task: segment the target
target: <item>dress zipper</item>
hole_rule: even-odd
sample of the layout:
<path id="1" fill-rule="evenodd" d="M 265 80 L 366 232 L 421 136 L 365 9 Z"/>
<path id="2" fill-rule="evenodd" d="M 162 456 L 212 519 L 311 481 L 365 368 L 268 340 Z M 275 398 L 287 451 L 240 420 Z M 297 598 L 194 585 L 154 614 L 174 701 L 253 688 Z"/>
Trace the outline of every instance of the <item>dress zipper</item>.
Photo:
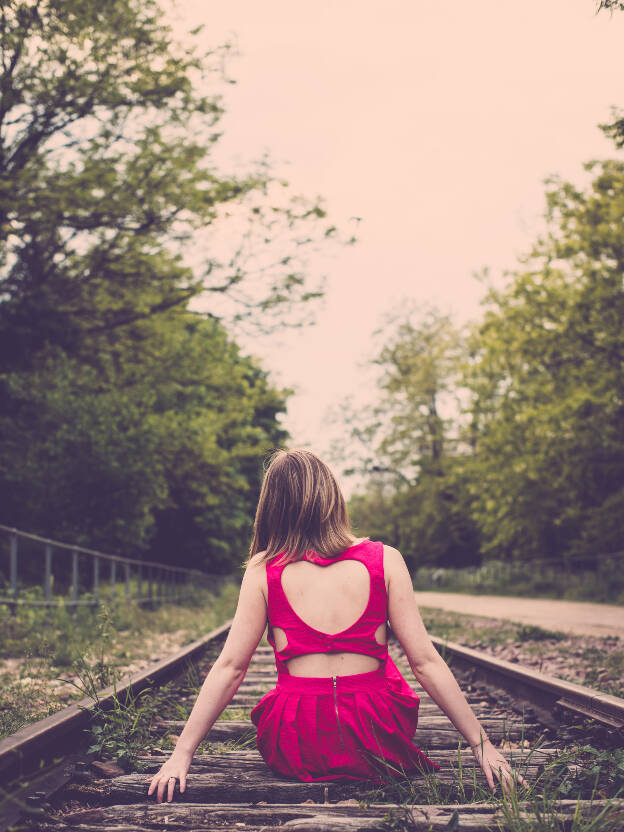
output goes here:
<path id="1" fill-rule="evenodd" d="M 337 684 L 336 680 L 336 676 L 332 676 L 333 684 L 334 703 L 336 716 L 337 725 L 341 744 L 341 748 L 344 749 L 344 745 L 338 711 L 337 700 L 336 688 Z"/>

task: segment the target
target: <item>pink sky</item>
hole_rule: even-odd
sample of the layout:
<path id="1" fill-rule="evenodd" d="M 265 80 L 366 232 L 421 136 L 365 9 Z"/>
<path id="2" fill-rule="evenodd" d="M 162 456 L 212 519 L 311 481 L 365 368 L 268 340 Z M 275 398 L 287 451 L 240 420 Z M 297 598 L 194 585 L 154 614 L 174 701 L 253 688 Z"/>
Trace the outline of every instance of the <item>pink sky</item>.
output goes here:
<path id="1" fill-rule="evenodd" d="M 540 229 L 544 200 L 543 178 L 552 173 L 583 182 L 582 161 L 617 154 L 596 125 L 609 119 L 609 106 L 624 105 L 624 14 L 595 13 L 595 0 L 474 0 L 468 3 L 413 0 L 318 0 L 314 3 L 247 0 L 204 1 L 178 0 L 175 28 L 206 23 L 203 43 L 216 46 L 235 32 L 241 56 L 230 61 L 229 72 L 238 82 L 227 89 L 219 155 L 227 169 L 237 160 L 252 160 L 268 149 L 279 173 L 309 197 L 322 194 L 331 218 L 348 233 L 352 215 L 364 218 L 357 228 L 359 243 L 330 259 L 319 257 L 312 266 L 328 275 L 328 292 L 313 328 L 245 344 L 274 373 L 277 382 L 297 388 L 286 423 L 295 441 L 323 452 L 341 434 L 342 426 L 326 424 L 327 409 L 338 405 L 345 394 L 354 393 L 365 407 L 376 395 L 359 364 L 371 355 L 371 334 L 402 298 L 439 305 L 462 321 L 478 316 L 483 288 L 471 275 L 487 264 L 495 275 L 514 265 Z"/>

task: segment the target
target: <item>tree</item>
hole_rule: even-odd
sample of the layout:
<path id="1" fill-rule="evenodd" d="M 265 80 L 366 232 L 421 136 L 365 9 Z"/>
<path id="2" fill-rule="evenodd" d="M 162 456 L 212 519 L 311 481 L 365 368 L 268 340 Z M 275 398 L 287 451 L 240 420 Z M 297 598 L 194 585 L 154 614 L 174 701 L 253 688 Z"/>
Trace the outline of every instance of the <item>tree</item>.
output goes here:
<path id="1" fill-rule="evenodd" d="M 181 309 L 132 325 L 132 345 L 117 343 L 101 360 L 97 369 L 69 357 L 57 348 L 50 353 L 48 362 L 39 361 L 37 369 L 10 376 L 10 401 L 19 403 L 18 413 L 0 413 L 0 481 L 3 486 L 0 521 L 105 550 L 135 554 L 149 547 L 151 557 L 165 562 L 206 567 L 212 571 L 229 569 L 245 552 L 261 476 L 262 460 L 269 449 L 284 442 L 285 435 L 276 418 L 285 409 L 286 391 L 274 390 L 262 369 L 241 354 L 219 323 Z"/>
<path id="2" fill-rule="evenodd" d="M 507 288 L 489 291 L 484 319 L 473 338 L 472 358 L 464 380 L 473 393 L 471 408 L 476 449 L 470 465 L 475 517 L 483 534 L 484 552 L 511 557 L 561 557 L 566 553 L 621 549 L 624 514 L 619 510 L 624 502 L 624 356 L 622 275 L 624 270 L 624 163 L 618 160 L 590 161 L 583 167 L 595 175 L 590 187 L 584 191 L 556 177 L 547 180 L 547 233 L 540 237 L 524 261 L 526 268 L 510 274 Z"/>
<path id="3" fill-rule="evenodd" d="M 624 2 L 621 0 L 598 0 L 598 6 L 596 12 L 597 14 L 602 10 L 611 10 L 612 13 L 615 10 L 624 10 Z"/>
<path id="4" fill-rule="evenodd" d="M 471 519 L 460 459 L 459 413 L 457 400 L 459 369 L 463 351 L 462 337 L 448 317 L 433 308 L 422 313 L 405 312 L 391 324 L 391 331 L 375 362 L 383 369 L 380 385 L 382 394 L 374 413 L 374 420 L 354 429 L 371 453 L 365 469 L 372 476 L 365 491 L 352 498 L 351 509 L 361 528 L 378 530 L 413 560 L 413 564 L 466 565 L 479 560 L 479 542 Z M 385 487 L 380 480 L 383 475 L 386 480 Z"/>
<path id="5" fill-rule="evenodd" d="M 248 176 L 219 175 L 210 163 L 211 150 L 221 136 L 215 129 L 223 111 L 219 95 L 196 91 L 217 71 L 228 45 L 203 55 L 175 43 L 156 3 L 116 0 L 101 4 L 41 0 L 2 3 L 0 45 L 3 60 L 0 90 L 0 346 L 4 366 L 29 361 L 44 343 L 57 343 L 67 350 L 84 346 L 85 335 L 105 333 L 146 316 L 183 304 L 201 293 L 236 295 L 243 314 L 295 305 L 319 294 L 296 268 L 298 253 L 315 238 L 334 235 L 333 225 L 311 234 L 310 225 L 326 216 L 322 208 L 295 195 L 286 206 L 271 197 L 282 189 L 263 164 Z M 250 229 L 237 235 L 230 256 L 208 257 L 201 270 L 191 270 L 182 258 L 191 240 L 197 243 L 200 228 L 207 243 L 216 248 L 215 233 L 205 233 L 225 220 L 225 208 L 267 241 L 290 228 L 291 239 L 260 272 L 249 271 L 245 262 L 259 251 L 249 252 Z M 242 289 L 253 279 L 253 295 Z"/>
<path id="6" fill-rule="evenodd" d="M 220 323 L 243 319 L 270 326 L 280 322 L 298 323 L 322 288 L 305 272 L 305 250 L 338 237 L 318 200 L 305 200 L 272 176 L 266 158 L 244 175 L 221 173 L 212 160 L 223 103 L 212 79 L 222 75 L 228 44 L 204 54 L 176 43 L 155 0 L 108 0 L 100 5 L 76 0 L 9 0 L 0 7 L 0 458 L 1 517 L 7 523 L 112 549 L 144 549 L 152 541 L 158 556 L 209 560 L 219 566 L 239 557 L 266 450 L 285 437 L 276 417 L 285 408 L 286 391 L 275 390 L 257 364 L 241 354 Z M 189 312 L 191 300 L 203 314 Z"/>
<path id="7" fill-rule="evenodd" d="M 583 190 L 555 176 L 546 181 L 546 230 L 501 289 L 491 286 L 484 303 L 484 314 L 465 343 L 443 317 L 432 315 L 416 324 L 403 320 L 380 353 L 383 395 L 375 419 L 358 432 L 371 449 L 367 469 L 391 478 L 384 489 L 374 481 L 352 500 L 352 509 L 362 528 L 376 528 L 416 555 L 417 561 L 453 565 L 477 561 L 479 557 L 518 559 L 555 558 L 621 551 L 624 537 L 624 245 L 624 162 L 612 159 L 585 163 L 594 180 Z M 446 397 L 455 397 L 459 405 L 452 410 Z"/>
<path id="8" fill-rule="evenodd" d="M 611 108 L 611 116 L 613 120 L 609 123 L 598 125 L 608 137 L 612 138 L 618 148 L 624 147 L 624 112 L 616 108 Z M 604 10 L 610 11 L 611 15 L 616 11 L 624 11 L 624 0 L 597 0 L 598 4 L 596 14 Z"/>

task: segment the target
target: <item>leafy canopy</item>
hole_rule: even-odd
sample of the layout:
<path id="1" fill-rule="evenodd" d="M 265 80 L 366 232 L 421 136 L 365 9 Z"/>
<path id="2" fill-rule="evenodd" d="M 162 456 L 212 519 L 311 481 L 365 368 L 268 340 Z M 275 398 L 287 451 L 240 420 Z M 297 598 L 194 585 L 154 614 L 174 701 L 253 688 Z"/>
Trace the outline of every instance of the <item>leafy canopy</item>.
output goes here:
<path id="1" fill-rule="evenodd" d="M 246 542 L 265 451 L 286 438 L 279 421 L 288 393 L 275 389 L 256 362 L 242 355 L 223 325 L 242 320 L 259 329 L 305 320 L 310 301 L 322 294 L 321 282 L 307 273 L 305 251 L 339 238 L 318 201 L 292 194 L 287 184 L 274 178 L 266 157 L 245 173 L 222 173 L 213 162 L 223 108 L 220 91 L 229 44 L 202 53 L 195 39 L 190 47 L 176 43 L 155 0 L 109 0 L 97 4 L 83 0 L 7 0 L 0 8 L 0 490 L 0 515 L 5 523 L 117 551 L 150 549 L 163 560 L 222 568 L 238 561 Z"/>

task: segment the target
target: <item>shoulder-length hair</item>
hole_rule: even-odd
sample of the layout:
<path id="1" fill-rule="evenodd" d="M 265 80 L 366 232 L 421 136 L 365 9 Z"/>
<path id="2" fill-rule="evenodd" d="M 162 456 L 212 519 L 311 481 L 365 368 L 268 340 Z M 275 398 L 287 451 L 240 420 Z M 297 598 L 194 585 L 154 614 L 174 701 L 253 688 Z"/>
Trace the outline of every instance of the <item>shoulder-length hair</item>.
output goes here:
<path id="1" fill-rule="evenodd" d="M 277 450 L 270 456 L 261 488 L 254 524 L 254 533 L 250 548 L 250 558 L 263 551 L 260 561 L 267 561 L 281 553 L 286 563 L 299 558 L 309 549 L 327 557 L 336 556 L 353 544 L 347 507 L 341 491 L 329 467 L 312 452 L 297 448 L 290 450 Z"/>

